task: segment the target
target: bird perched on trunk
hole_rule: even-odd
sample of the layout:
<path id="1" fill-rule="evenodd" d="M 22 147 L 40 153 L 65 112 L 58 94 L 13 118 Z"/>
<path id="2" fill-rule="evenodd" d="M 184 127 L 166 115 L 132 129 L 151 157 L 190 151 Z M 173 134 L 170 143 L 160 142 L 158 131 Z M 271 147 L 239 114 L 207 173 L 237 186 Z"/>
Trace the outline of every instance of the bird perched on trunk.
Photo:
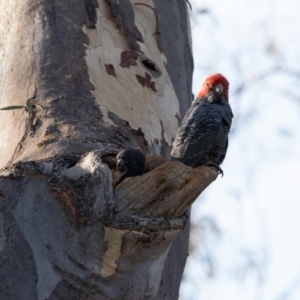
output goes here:
<path id="1" fill-rule="evenodd" d="M 143 174 L 144 172 L 146 158 L 144 154 L 138 149 L 133 149 L 129 148 L 123 150 L 119 152 L 117 156 L 117 160 L 116 169 L 121 172 L 121 175 L 120 182 L 123 180 L 128 177 L 139 176 Z"/>
<path id="2" fill-rule="evenodd" d="M 228 136 L 232 122 L 233 114 L 228 101 L 229 82 L 222 74 L 215 74 L 208 77 L 205 81 L 197 97 L 193 102 L 190 108 L 187 112 L 177 133 L 172 149 L 170 159 L 174 161 L 179 161 L 188 166 L 195 167 L 201 165 L 214 166 L 223 176 L 223 172 L 220 166 L 225 157 L 228 145 Z"/>

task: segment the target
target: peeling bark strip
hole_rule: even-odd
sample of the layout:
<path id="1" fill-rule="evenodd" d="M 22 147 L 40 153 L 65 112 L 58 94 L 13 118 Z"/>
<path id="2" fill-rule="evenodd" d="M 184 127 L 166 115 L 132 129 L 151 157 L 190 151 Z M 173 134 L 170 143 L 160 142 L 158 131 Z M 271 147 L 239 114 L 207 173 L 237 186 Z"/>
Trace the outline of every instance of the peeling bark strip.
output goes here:
<path id="1" fill-rule="evenodd" d="M 131 4 L 129 0 L 124 0 L 120 1 L 116 0 L 105 0 L 110 5 L 112 18 L 114 19 L 120 32 L 126 36 L 128 40 L 130 49 L 135 50 L 141 52 L 140 46 L 138 45 L 137 41 L 143 42 L 142 36 L 140 32 L 137 28 L 134 22 L 134 13 Z"/>
<path id="2" fill-rule="evenodd" d="M 149 5 L 144 3 L 134 3 L 134 5 L 140 5 L 150 8 L 154 13 L 156 21 L 156 26 L 155 26 L 156 28 L 155 33 L 154 31 L 153 35 L 159 35 L 160 33 L 158 25 L 158 22 L 159 18 L 157 10 Z"/>
<path id="3" fill-rule="evenodd" d="M 92 81 L 95 88 L 92 92 L 96 103 L 103 113 L 103 123 L 110 129 L 111 124 L 107 112 L 112 111 L 124 120 L 130 120 L 131 127 L 136 130 L 140 127 L 145 134 L 145 138 L 148 142 L 148 151 L 157 154 L 167 154 L 178 127 L 178 123 L 174 116 L 179 113 L 180 101 L 185 102 L 189 100 L 186 87 L 181 83 L 182 79 L 176 83 L 181 85 L 181 93 L 185 96 L 180 99 L 176 96 L 173 84 L 166 68 L 168 61 L 166 54 L 159 51 L 154 37 L 151 32 L 155 30 L 155 20 L 153 12 L 145 6 L 135 6 L 132 0 L 131 4 L 134 11 L 134 23 L 143 35 L 144 43 L 138 43 L 145 54 L 143 55 L 129 49 L 127 39 L 120 35 L 110 17 L 110 6 L 104 1 L 99 1 L 97 32 L 83 28 L 89 39 L 85 56 L 91 83 Z M 136 78 L 136 74 L 141 75 L 140 81 L 145 84 L 145 68 L 152 78 L 148 83 L 149 88 L 142 89 Z M 112 80 L 107 71 L 105 64 L 113 64 L 118 80 Z M 164 149 L 165 145 L 161 143 L 161 128 L 158 123 L 162 120 L 165 131 L 164 136 L 169 148 Z M 182 24 L 174 23 L 173 31 L 181 30 Z M 132 147 L 129 143 L 121 145 L 118 140 L 119 147 Z M 172 51 L 185 46 L 178 43 Z M 123 57 L 126 52 L 129 56 L 127 61 Z M 178 57 L 178 64 L 183 58 Z M 104 134 L 105 138 L 111 134 Z M 159 143 L 154 143 L 157 138 Z M 156 94 L 153 89 L 157 90 Z"/>
<path id="4" fill-rule="evenodd" d="M 217 171 L 212 168 L 204 167 L 192 169 L 177 162 L 166 162 L 164 157 L 150 156 L 146 159 L 149 172 L 132 180 L 126 179 L 115 190 L 116 203 L 113 192 L 111 172 L 101 159 L 107 153 L 103 150 L 91 152 L 81 156 L 59 156 L 48 161 L 28 162 L 20 163 L 0 173 L 0 190 L 5 199 L 0 202 L 0 271 L 1 285 L 6 288 L 0 290 L 1 299 L 17 299 L 13 295 L 22 295 L 24 300 L 48 299 L 52 300 L 85 298 L 90 300 L 109 299 L 155 299 L 161 286 L 161 280 L 165 264 L 171 245 L 183 229 L 187 219 L 183 213 L 197 197 L 197 193 L 215 179 Z M 14 270 L 25 265 L 30 271 L 25 270 L 16 277 L 23 284 L 15 285 L 16 280 L 12 280 Z M 22 248 L 25 256 L 18 254 L 17 248 Z M 196 185 L 197 179 L 202 178 L 200 182 Z M 50 226 L 54 221 L 56 226 Z"/>

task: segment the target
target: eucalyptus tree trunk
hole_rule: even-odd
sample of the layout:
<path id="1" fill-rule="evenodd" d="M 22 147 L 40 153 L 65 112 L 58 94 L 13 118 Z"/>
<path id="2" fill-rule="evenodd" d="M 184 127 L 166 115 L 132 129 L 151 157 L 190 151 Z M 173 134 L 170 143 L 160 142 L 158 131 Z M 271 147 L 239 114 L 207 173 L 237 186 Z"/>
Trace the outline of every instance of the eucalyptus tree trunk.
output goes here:
<path id="1" fill-rule="evenodd" d="M 168 162 L 167 157 L 180 120 L 191 103 L 192 60 L 187 6 L 184 0 L 161 1 L 99 0 L 64 1 L 42 0 L 6 1 L 0 0 L 0 53 L 1 107 L 24 105 L 26 109 L 1 111 L 0 148 L 0 299 L 12 300 L 79 299 L 178 299 L 179 287 L 187 255 L 189 226 L 187 210 L 202 190 L 216 178 L 218 172 L 210 167 L 189 168 L 178 162 Z M 116 153 L 125 147 L 138 147 L 148 154 L 146 172 L 143 176 L 126 179 L 113 189 L 114 161 Z"/>

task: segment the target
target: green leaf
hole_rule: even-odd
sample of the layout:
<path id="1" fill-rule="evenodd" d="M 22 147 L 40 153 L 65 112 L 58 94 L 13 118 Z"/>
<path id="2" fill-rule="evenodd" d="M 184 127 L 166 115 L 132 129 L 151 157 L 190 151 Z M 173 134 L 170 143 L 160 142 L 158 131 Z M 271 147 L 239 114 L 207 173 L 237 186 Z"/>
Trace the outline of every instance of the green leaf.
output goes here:
<path id="1" fill-rule="evenodd" d="M 34 109 L 31 103 L 31 100 L 34 98 L 29 98 L 26 103 L 26 107 L 28 110 L 32 112 Z"/>
<path id="2" fill-rule="evenodd" d="M 7 106 L 9 107 L 0 108 L 0 110 L 8 110 L 21 109 L 26 107 L 24 106 Z"/>

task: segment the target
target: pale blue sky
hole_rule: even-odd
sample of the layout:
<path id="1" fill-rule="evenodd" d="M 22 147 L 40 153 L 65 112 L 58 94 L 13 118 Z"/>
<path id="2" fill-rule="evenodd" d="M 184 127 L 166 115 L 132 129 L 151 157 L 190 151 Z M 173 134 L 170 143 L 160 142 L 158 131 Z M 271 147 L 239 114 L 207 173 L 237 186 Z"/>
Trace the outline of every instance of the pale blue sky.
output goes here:
<path id="1" fill-rule="evenodd" d="M 210 280 L 206 280 L 197 253 L 202 245 L 189 257 L 184 280 L 181 291 L 181 299 L 188 300 L 300 300 L 300 294 L 300 196 L 300 184 L 299 180 L 300 156 L 300 2 L 296 0 L 238 0 L 211 0 L 207 1 L 191 0 L 193 12 L 205 8 L 209 13 L 193 15 L 192 25 L 194 60 L 195 66 L 193 86 L 193 93 L 197 93 L 206 76 L 219 71 L 230 80 L 230 102 L 235 115 L 233 133 L 231 137 L 227 156 L 223 165 L 224 178 L 218 178 L 198 200 L 193 206 L 193 221 L 196 225 L 200 218 L 206 215 L 213 217 L 221 229 L 221 238 L 210 241 L 210 248 L 217 261 L 217 274 Z M 250 248 L 254 263 L 242 277 L 245 255 Z M 197 240 L 202 231 L 196 230 L 191 238 Z M 287 291 L 292 291 L 285 298 L 281 295 Z M 292 72 L 299 72 L 298 78 L 294 76 Z M 256 262 L 259 266 L 257 272 Z"/>

